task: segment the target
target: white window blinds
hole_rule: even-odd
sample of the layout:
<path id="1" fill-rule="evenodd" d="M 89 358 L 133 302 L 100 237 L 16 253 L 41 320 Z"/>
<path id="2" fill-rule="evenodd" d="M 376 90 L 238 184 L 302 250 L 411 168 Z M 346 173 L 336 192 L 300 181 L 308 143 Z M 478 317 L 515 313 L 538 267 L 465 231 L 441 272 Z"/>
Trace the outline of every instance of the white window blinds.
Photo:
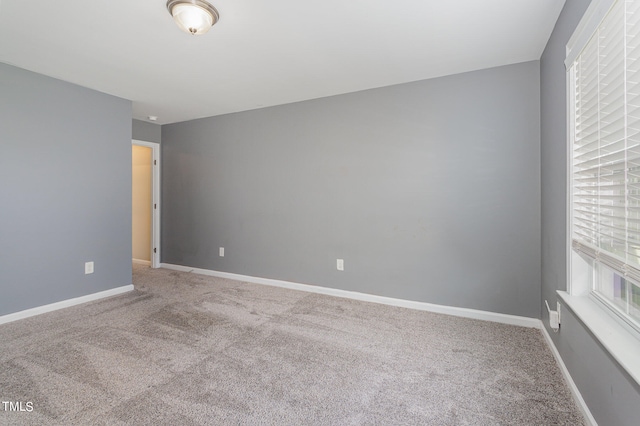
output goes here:
<path id="1" fill-rule="evenodd" d="M 617 0 L 572 65 L 573 126 L 572 203 L 572 242 L 573 248 L 607 265 L 625 276 L 640 281 L 640 0 Z"/>

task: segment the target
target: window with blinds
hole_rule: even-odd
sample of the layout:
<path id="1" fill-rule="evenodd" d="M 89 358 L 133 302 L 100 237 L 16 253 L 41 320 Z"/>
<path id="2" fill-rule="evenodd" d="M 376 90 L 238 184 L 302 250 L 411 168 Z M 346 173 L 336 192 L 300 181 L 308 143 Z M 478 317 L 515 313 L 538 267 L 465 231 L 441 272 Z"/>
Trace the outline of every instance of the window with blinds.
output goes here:
<path id="1" fill-rule="evenodd" d="M 592 259 L 594 269 L 592 291 L 610 303 L 623 314 L 636 320 L 640 319 L 640 208 L 640 0 L 617 0 L 612 6 L 591 37 L 572 63 L 570 71 L 571 84 L 572 142 L 571 202 L 572 206 L 572 248 Z"/>

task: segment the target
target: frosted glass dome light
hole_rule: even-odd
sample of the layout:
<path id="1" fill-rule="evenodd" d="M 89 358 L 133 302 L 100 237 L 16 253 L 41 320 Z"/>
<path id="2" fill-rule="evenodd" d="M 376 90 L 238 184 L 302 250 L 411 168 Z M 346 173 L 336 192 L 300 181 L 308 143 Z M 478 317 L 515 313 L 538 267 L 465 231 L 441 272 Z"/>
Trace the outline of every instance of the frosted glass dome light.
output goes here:
<path id="1" fill-rule="evenodd" d="M 169 0 L 166 5 L 168 10 L 173 17 L 179 27 L 184 31 L 193 35 L 200 35 L 206 33 L 219 19 L 219 13 L 214 7 L 205 1 L 201 0 Z"/>

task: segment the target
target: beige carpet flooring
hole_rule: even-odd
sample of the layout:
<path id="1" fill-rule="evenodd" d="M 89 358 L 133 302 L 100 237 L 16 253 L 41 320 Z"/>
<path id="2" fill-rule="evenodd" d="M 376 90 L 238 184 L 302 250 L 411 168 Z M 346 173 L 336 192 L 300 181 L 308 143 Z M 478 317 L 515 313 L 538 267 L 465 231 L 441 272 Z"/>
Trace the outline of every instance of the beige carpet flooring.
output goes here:
<path id="1" fill-rule="evenodd" d="M 377 425 L 580 425 L 584 423 L 539 330 L 455 317 L 166 270 L 134 267 L 134 292 L 0 326 L 0 401 L 32 402 L 33 410 L 20 412 L 0 410 L 0 424 L 7 425 Z"/>

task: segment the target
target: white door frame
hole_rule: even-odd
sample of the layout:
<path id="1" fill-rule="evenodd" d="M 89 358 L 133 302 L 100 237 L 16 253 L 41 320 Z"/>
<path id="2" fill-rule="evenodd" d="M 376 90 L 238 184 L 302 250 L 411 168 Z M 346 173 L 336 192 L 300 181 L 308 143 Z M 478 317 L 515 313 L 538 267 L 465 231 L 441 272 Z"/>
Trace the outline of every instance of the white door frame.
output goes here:
<path id="1" fill-rule="evenodd" d="M 137 140 L 133 139 L 131 144 L 134 145 L 151 148 L 152 152 L 152 213 L 151 258 L 151 268 L 160 268 L 160 144 L 158 143 Z"/>

